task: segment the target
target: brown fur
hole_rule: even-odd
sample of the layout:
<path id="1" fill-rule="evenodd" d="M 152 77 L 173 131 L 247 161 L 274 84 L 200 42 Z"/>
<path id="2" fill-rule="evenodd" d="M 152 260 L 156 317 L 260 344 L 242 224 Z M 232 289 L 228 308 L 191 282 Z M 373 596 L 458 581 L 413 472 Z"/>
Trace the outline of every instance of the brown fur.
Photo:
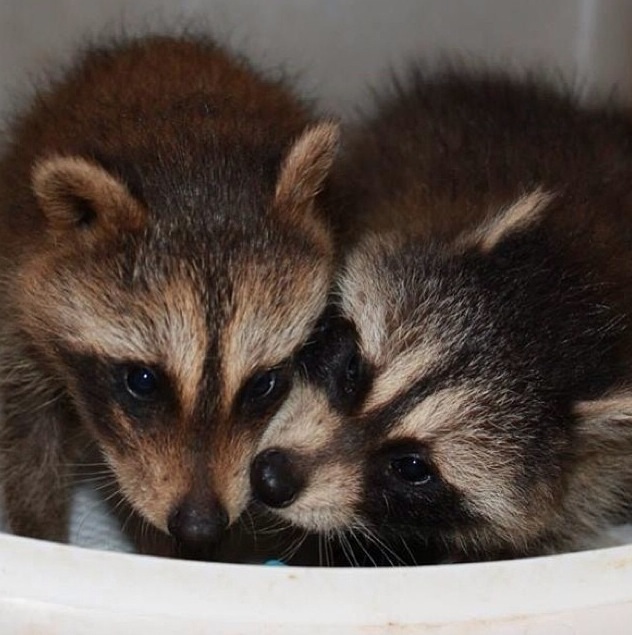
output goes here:
<path id="1" fill-rule="evenodd" d="M 146 220 L 146 212 L 139 203 L 135 201 L 122 183 L 99 167 L 79 158 L 72 157 L 68 158 L 52 156 L 38 162 L 34 167 L 32 175 L 32 188 L 43 212 L 46 216 L 50 233 L 59 233 L 58 238 L 63 240 L 65 232 L 72 231 L 78 224 L 89 221 L 77 215 L 76 200 L 89 200 L 97 203 L 99 220 L 98 229 L 107 234 L 115 234 L 123 229 L 132 232 L 141 230 Z"/>
<path id="2" fill-rule="evenodd" d="M 425 75 L 421 70 L 379 100 L 376 114 L 354 130 L 336 177 L 339 200 L 353 221 L 348 235 L 353 246 L 338 277 L 333 318 L 322 327 L 321 351 L 306 349 L 305 384 L 296 387 L 258 445 L 263 458 L 272 449 L 286 457 L 296 488 L 279 503 L 263 486 L 268 471 L 253 469 L 255 495 L 280 517 L 306 530 L 347 535 L 369 532 L 368 543 L 379 541 L 402 555 L 407 545 L 440 546 L 442 555 L 459 560 L 535 555 L 585 547 L 609 524 L 629 520 L 632 507 L 632 427 L 629 422 L 632 379 L 632 197 L 632 126 L 628 116 L 606 105 L 594 108 L 579 105 L 572 95 L 534 78 L 515 80 L 501 74 L 451 71 Z M 417 481 L 403 477 L 396 461 L 413 457 L 426 471 Z"/>
<path id="3" fill-rule="evenodd" d="M 31 107 L 14 120 L 0 168 L 0 388 L 5 407 L 2 429 L 2 476 L 10 527 L 19 534 L 65 540 L 71 463 L 80 462 L 85 447 L 95 444 L 111 468 L 122 495 L 145 521 L 166 532 L 172 512 L 190 501 L 200 510 L 224 509 L 230 522 L 238 516 L 247 499 L 247 469 L 258 437 L 283 395 L 263 408 L 247 390 L 252 375 L 279 366 L 282 378 L 289 374 L 293 356 L 324 306 L 332 272 L 334 251 L 330 225 L 317 198 L 336 151 L 337 129 L 332 122 L 313 123 L 313 114 L 283 84 L 258 77 L 247 64 L 204 39 L 148 37 L 88 51 L 62 79 L 37 92 Z M 144 405 L 125 388 L 130 367 L 156 370 L 161 390 Z"/>

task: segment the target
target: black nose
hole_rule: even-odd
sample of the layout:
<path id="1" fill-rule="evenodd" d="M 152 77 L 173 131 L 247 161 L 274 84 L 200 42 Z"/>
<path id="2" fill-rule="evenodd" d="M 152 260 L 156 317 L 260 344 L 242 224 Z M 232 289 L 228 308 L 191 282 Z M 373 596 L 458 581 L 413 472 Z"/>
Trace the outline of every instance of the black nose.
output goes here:
<path id="1" fill-rule="evenodd" d="M 206 501 L 202 503 L 186 499 L 173 510 L 168 519 L 168 531 L 180 544 L 193 546 L 202 545 L 209 545 L 217 543 L 228 525 L 228 516 L 220 504 Z"/>
<path id="2" fill-rule="evenodd" d="M 268 449 L 256 456 L 251 467 L 250 477 L 252 490 L 255 498 L 269 507 L 280 508 L 290 506 L 305 484 L 305 480 L 293 459 L 285 452 L 275 449 Z"/>

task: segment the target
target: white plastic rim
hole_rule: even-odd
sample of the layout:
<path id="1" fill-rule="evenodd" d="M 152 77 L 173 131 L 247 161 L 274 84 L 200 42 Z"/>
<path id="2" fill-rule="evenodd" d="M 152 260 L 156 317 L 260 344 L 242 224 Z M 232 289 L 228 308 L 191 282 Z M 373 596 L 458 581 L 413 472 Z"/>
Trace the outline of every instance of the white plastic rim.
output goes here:
<path id="1" fill-rule="evenodd" d="M 400 635 L 416 633 L 559 635 L 605 633 L 612 635 L 632 633 L 632 545 L 549 557 L 502 562 L 385 569 L 334 569 L 197 563 L 98 551 L 4 535 L 0 537 L 0 634 L 28 633 L 112 635 L 121 633 L 245 635 L 254 634 L 310 635 L 391 633 Z"/>

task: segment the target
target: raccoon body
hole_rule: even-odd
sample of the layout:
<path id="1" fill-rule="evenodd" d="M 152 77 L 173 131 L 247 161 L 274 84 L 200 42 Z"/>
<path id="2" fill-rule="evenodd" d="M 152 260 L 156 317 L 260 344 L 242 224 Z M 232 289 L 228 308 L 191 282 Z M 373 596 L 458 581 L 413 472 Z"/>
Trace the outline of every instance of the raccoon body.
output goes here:
<path id="1" fill-rule="evenodd" d="M 440 559 L 461 560 L 513 557 L 586 547 L 605 525 L 629 518 L 632 494 L 632 411 L 630 337 L 632 226 L 632 123 L 608 107 L 588 109 L 536 80 L 453 72 L 432 76 L 417 74 L 380 103 L 377 115 L 357 130 L 342 167 L 349 200 L 366 228 L 378 231 L 357 241 L 338 276 L 335 299 L 303 354 L 304 376 L 263 435 L 250 475 L 255 497 L 263 506 L 298 527 L 328 535 L 341 535 L 350 553 L 349 535 L 380 546 L 390 561 L 415 561 L 412 544 L 437 549 Z"/>
<path id="2" fill-rule="evenodd" d="M 311 112 L 282 83 L 261 78 L 246 64 L 204 38 L 150 36 L 88 51 L 64 76 L 38 92 L 29 108 L 12 123 L 0 165 L 0 382 L 4 407 L 2 426 L 2 482 L 10 527 L 19 534 L 58 540 L 66 539 L 68 495 L 72 469 L 84 461 L 84 449 L 95 447 L 121 494 L 142 521 L 185 544 L 212 544 L 238 516 L 248 497 L 248 467 L 259 435 L 290 389 L 292 359 L 324 307 L 332 276 L 333 244 L 329 224 L 316 198 L 338 144 L 335 124 L 315 121 Z"/>

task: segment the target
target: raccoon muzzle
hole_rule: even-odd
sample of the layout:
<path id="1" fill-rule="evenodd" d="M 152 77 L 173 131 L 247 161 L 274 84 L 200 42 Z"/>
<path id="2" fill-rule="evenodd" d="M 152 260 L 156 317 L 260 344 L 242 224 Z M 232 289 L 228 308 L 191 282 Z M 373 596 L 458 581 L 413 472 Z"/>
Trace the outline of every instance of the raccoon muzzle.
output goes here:
<path id="1" fill-rule="evenodd" d="M 218 543 L 229 523 L 227 513 L 219 503 L 207 502 L 202 504 L 190 499 L 186 499 L 170 513 L 168 520 L 168 529 L 170 534 L 179 544 L 184 551 L 194 553 L 204 548 L 208 548 Z"/>

